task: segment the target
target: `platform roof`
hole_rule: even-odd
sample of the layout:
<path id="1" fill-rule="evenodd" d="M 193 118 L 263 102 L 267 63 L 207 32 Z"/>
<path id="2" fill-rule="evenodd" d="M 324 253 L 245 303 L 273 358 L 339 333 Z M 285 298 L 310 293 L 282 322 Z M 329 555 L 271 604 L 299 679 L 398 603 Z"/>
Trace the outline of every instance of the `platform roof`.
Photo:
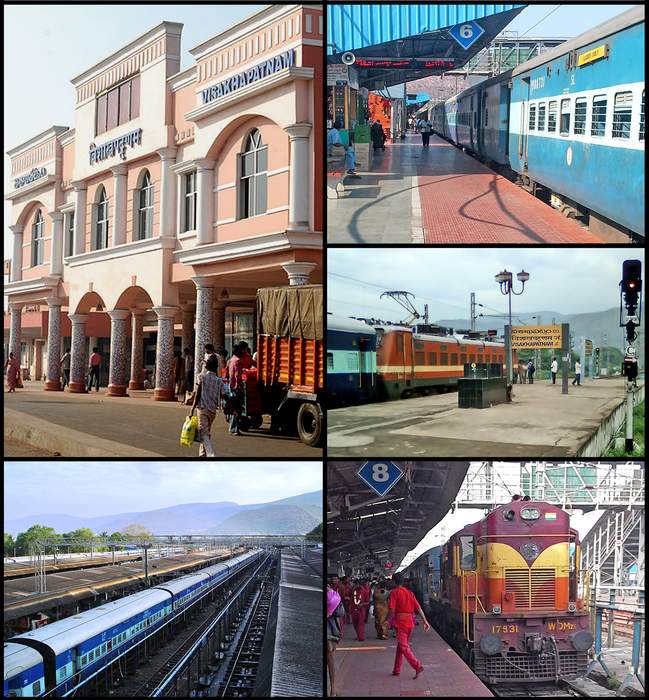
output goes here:
<path id="1" fill-rule="evenodd" d="M 346 571 L 367 564 L 382 572 L 386 561 L 392 562 L 395 571 L 406 553 L 417 545 L 430 529 L 440 522 L 449 510 L 469 469 L 469 462 L 417 461 L 394 461 L 405 473 L 385 497 L 379 496 L 358 477 L 357 473 L 365 461 L 333 461 L 327 463 L 327 552 L 330 568 L 343 563 Z"/>
<path id="2" fill-rule="evenodd" d="M 468 4 L 440 5 L 419 3 L 405 4 L 348 4 L 330 3 L 327 7 L 327 48 L 329 63 L 340 63 L 343 52 L 350 51 L 358 58 L 354 67 L 358 72 L 360 86 L 375 90 L 460 68 L 483 48 L 524 9 L 525 5 Z M 465 50 L 451 34 L 450 29 L 466 22 L 477 22 L 483 33 Z M 380 60 L 384 62 L 410 60 L 407 67 L 390 65 L 363 67 L 359 61 Z M 423 59 L 433 61 L 433 65 L 423 65 Z"/>

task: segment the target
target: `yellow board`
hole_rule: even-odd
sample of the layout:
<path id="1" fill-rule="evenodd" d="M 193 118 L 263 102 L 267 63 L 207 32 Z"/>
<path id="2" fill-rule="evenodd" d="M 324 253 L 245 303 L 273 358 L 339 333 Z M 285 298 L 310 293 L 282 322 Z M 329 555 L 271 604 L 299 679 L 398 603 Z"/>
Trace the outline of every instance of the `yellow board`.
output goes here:
<path id="1" fill-rule="evenodd" d="M 607 57 L 608 53 L 608 44 L 603 44 L 588 51 L 584 53 L 578 55 L 577 65 L 582 66 L 601 58 Z"/>
<path id="2" fill-rule="evenodd" d="M 562 340 L 561 325 L 544 325 L 542 326 L 512 326 L 511 331 L 511 336 L 512 348 L 519 349 L 556 348 L 561 348 L 562 344 Z"/>

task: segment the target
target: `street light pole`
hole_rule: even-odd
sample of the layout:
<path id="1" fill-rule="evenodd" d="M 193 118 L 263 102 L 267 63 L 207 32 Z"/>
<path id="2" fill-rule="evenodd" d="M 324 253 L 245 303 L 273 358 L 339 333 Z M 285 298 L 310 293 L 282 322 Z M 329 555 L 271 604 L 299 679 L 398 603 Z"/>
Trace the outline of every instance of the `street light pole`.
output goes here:
<path id="1" fill-rule="evenodd" d="M 514 294 L 518 296 L 523 294 L 525 283 L 529 280 L 530 274 L 522 270 L 516 275 L 522 286 L 520 292 L 516 292 L 513 287 L 513 274 L 505 269 L 495 276 L 495 280 L 500 286 L 501 293 L 508 296 L 508 307 L 509 311 L 508 315 L 509 321 L 508 331 L 506 337 L 508 375 L 508 383 L 513 384 L 513 356 L 511 338 L 512 319 L 511 302 L 511 295 Z"/>

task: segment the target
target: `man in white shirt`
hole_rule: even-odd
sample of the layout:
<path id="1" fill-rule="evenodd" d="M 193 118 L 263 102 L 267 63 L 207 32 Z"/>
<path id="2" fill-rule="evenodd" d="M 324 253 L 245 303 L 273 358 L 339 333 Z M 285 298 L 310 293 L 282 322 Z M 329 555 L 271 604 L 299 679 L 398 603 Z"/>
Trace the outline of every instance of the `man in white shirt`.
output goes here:
<path id="1" fill-rule="evenodd" d="M 575 365 L 575 376 L 572 383 L 573 387 L 575 384 L 580 387 L 581 373 L 581 365 L 579 361 L 580 360 L 576 360 Z"/>
<path id="2" fill-rule="evenodd" d="M 335 121 L 333 126 L 329 131 L 327 135 L 327 155 L 332 157 L 337 149 L 343 148 L 345 152 L 345 165 L 347 169 L 347 173 L 352 176 L 359 177 L 355 171 L 356 163 L 354 149 L 350 146 L 345 146 L 341 140 L 339 131 L 342 126 L 339 121 Z"/>
<path id="3" fill-rule="evenodd" d="M 556 384 L 556 380 L 558 369 L 558 363 L 556 357 L 552 358 L 551 366 L 551 370 L 552 384 Z"/>

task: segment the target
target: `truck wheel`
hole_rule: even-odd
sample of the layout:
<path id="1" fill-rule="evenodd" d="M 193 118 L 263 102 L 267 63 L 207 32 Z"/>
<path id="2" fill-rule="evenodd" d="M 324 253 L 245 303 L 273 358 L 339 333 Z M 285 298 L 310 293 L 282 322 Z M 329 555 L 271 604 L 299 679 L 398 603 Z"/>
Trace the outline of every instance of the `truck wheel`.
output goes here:
<path id="1" fill-rule="evenodd" d="M 301 441 L 305 444 L 311 446 L 318 446 L 322 438 L 322 417 L 318 408 L 315 404 L 309 403 L 302 403 L 298 411 L 297 418 L 298 433 Z"/>

